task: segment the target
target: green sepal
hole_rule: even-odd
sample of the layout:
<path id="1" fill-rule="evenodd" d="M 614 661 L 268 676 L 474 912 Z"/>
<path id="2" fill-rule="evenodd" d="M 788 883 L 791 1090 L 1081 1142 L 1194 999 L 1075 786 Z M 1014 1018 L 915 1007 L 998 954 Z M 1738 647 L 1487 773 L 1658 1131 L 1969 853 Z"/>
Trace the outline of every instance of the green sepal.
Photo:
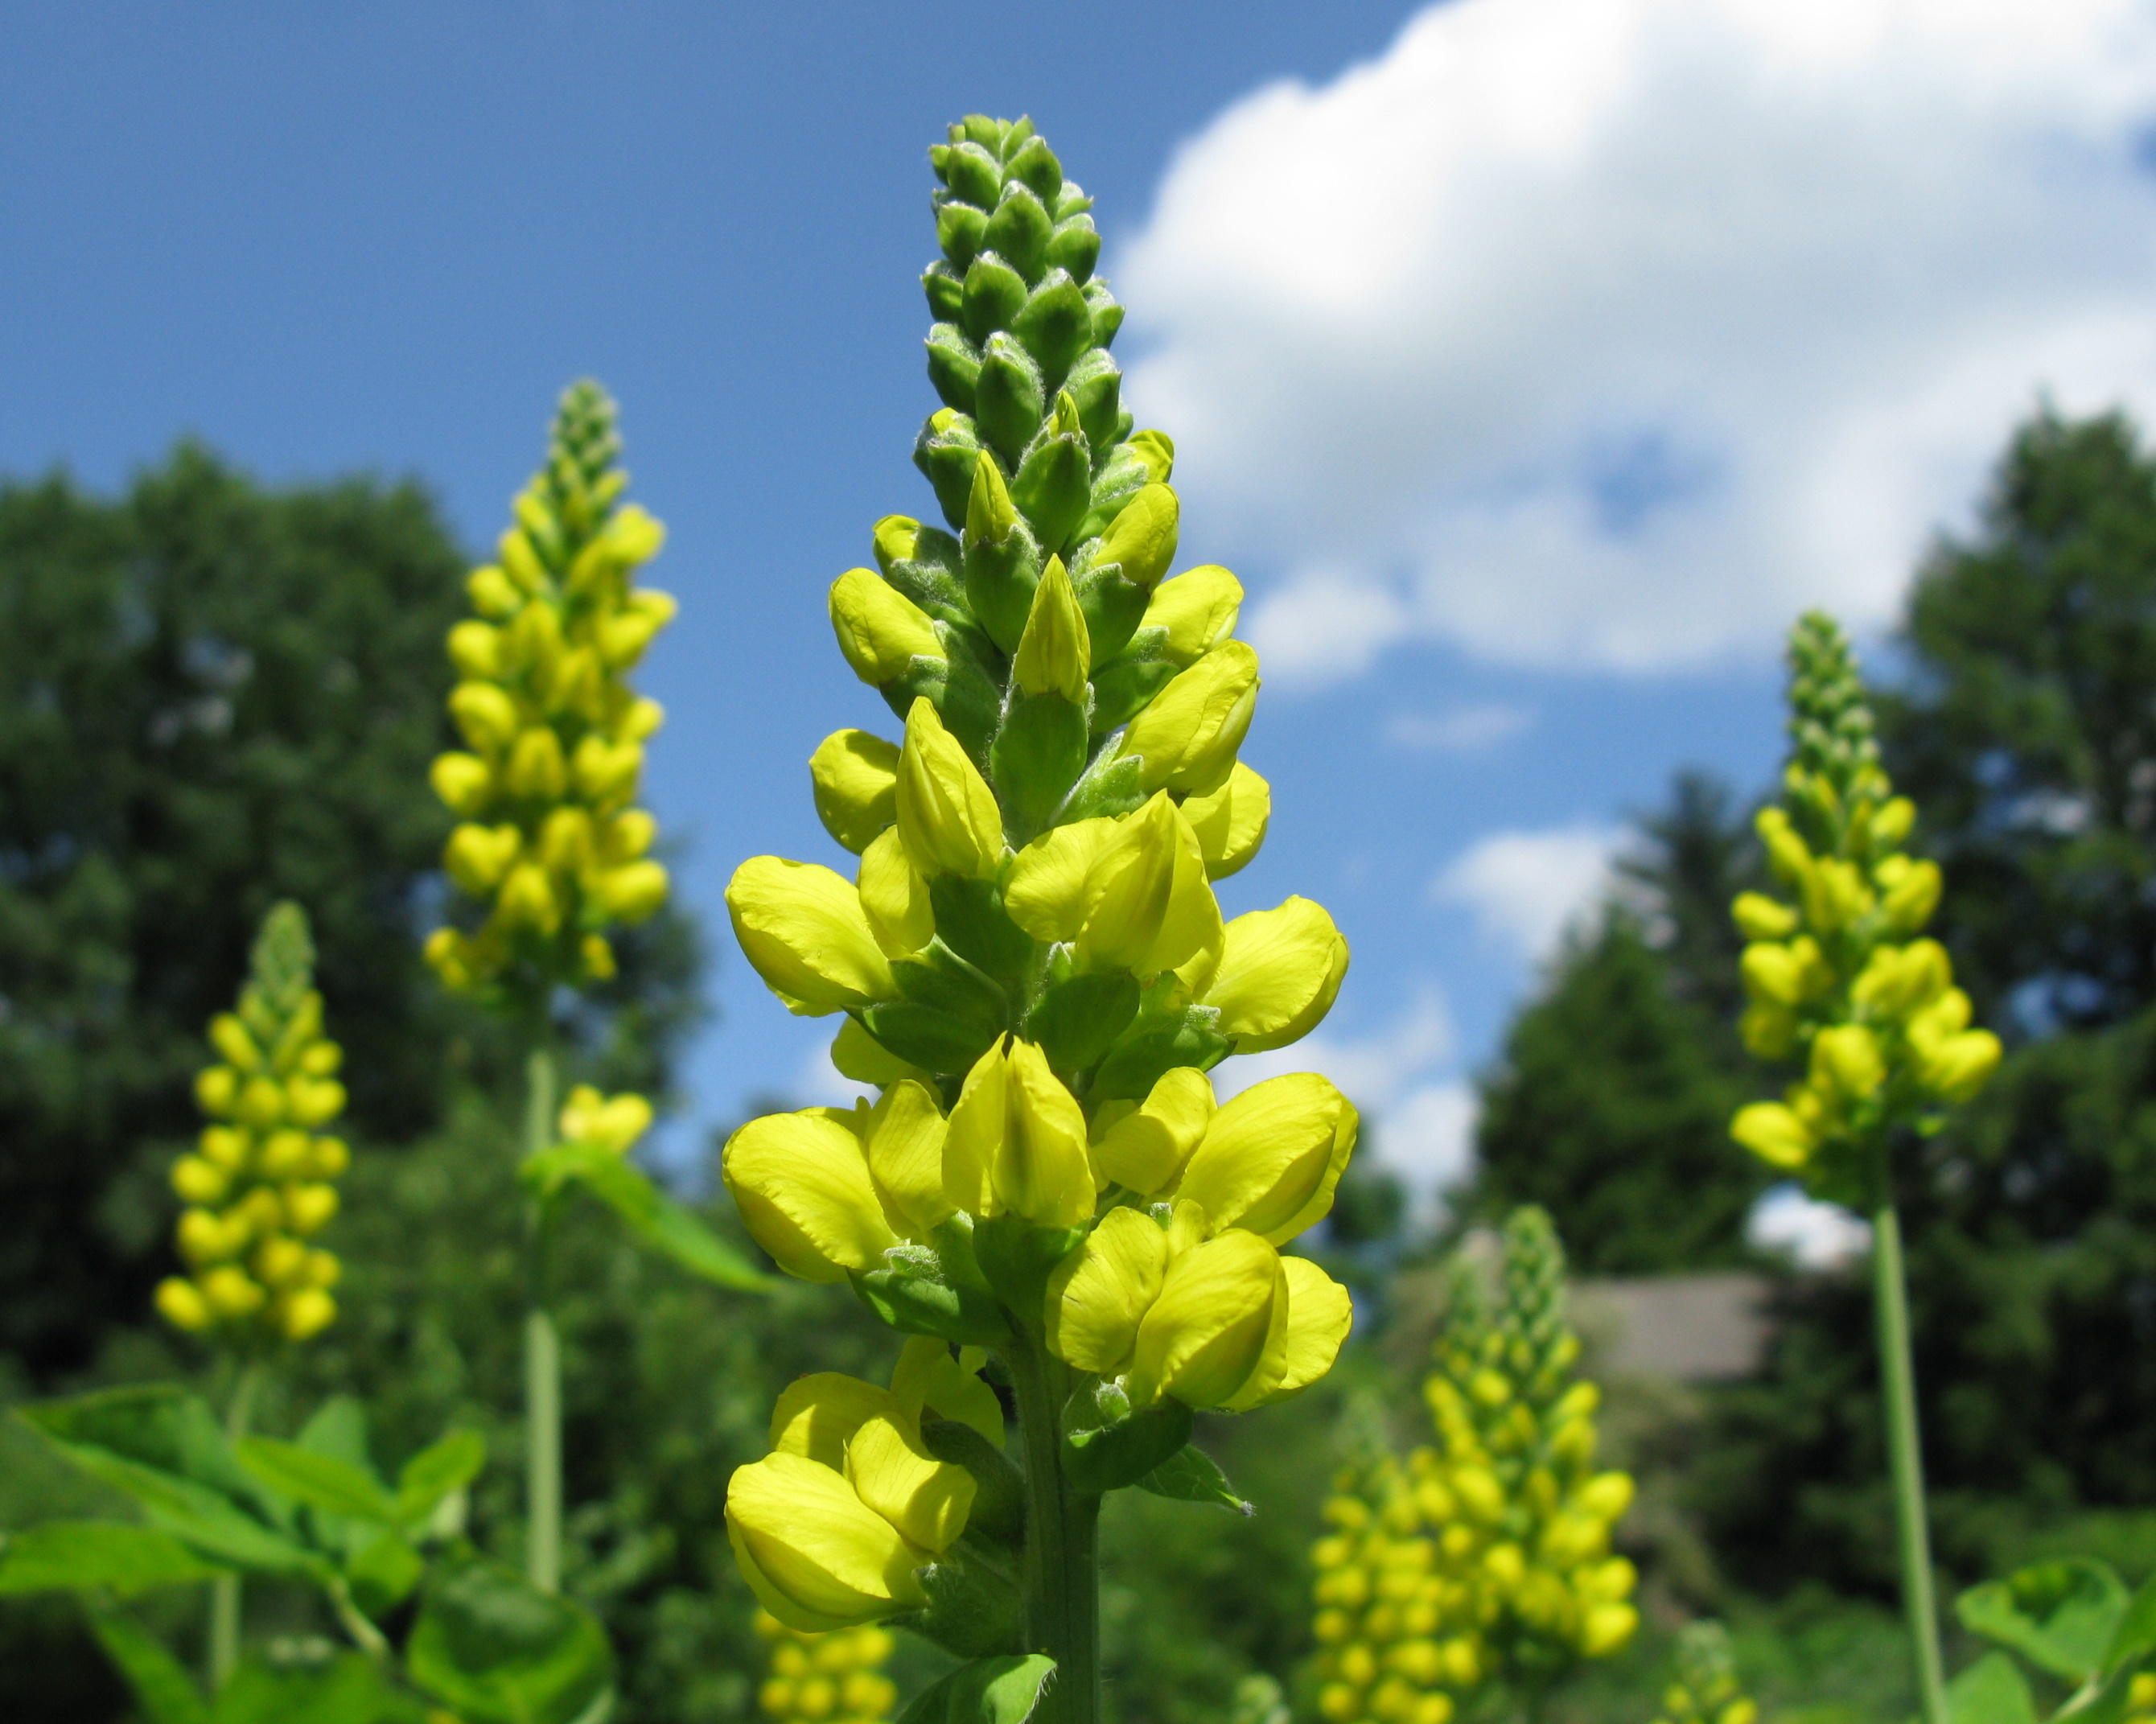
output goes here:
<path id="1" fill-rule="evenodd" d="M 931 484 L 947 521 L 954 531 L 963 529 L 980 444 L 975 423 L 968 415 L 947 408 L 926 420 L 916 442 L 913 458 L 916 467 Z"/>
<path id="2" fill-rule="evenodd" d="M 1030 696 L 1014 687 L 1002 726 L 990 749 L 990 777 L 1005 810 L 1014 842 L 1023 843 L 1046 828 L 1086 767 L 1088 752 L 1088 725 L 1085 711 L 1052 691 Z"/>
<path id="3" fill-rule="evenodd" d="M 1018 979 L 1034 955 L 1034 941 L 1009 919 L 994 882 L 944 875 L 930 882 L 930 893 L 937 936 L 954 952 L 985 974 L 1007 982 Z"/>
<path id="4" fill-rule="evenodd" d="M 974 1261 L 970 1242 L 962 1233 L 952 1238 L 953 1223 L 939 1229 L 936 1245 L 905 1244 L 886 1251 L 882 1267 L 856 1273 L 850 1279 L 857 1296 L 881 1321 L 899 1331 L 968 1345 L 993 1346 L 1008 1342 L 1010 1334 L 1000 1306 Z"/>
<path id="5" fill-rule="evenodd" d="M 998 456 L 1007 470 L 1017 468 L 1022 454 L 1040 429 L 1050 399 L 1042 369 L 1026 347 L 1010 334 L 999 332 L 986 337 L 974 386 L 974 415 L 980 439 Z"/>
<path id="6" fill-rule="evenodd" d="M 938 244 L 948 264 L 962 275 L 983 246 L 989 219 L 986 211 L 957 198 L 947 198 L 937 204 L 937 227 Z"/>
<path id="7" fill-rule="evenodd" d="M 949 621 L 939 617 L 932 623 L 947 654 L 940 683 L 929 695 L 944 724 L 978 764 L 985 769 L 988 747 L 1000 720 L 1003 694 L 999 679 L 999 653 L 986 635 L 973 623 Z M 902 719 L 911 702 L 905 708 L 893 707 Z"/>
<path id="8" fill-rule="evenodd" d="M 870 1007 L 857 1013 L 858 1020 L 880 1045 L 908 1064 L 937 1074 L 963 1073 L 970 1070 L 1000 1033 L 931 1007 L 901 1001 Z"/>
<path id="9" fill-rule="evenodd" d="M 1091 279 L 1101 251 L 1101 239 L 1090 215 L 1079 211 L 1056 221 L 1049 240 L 1046 256 L 1050 265 L 1064 269 L 1081 288 Z"/>
<path id="10" fill-rule="evenodd" d="M 993 212 L 986 221 L 984 244 L 1010 264 L 1029 283 L 1039 280 L 1045 266 L 1053 221 L 1040 196 L 1026 184 L 1006 178 Z"/>
<path id="11" fill-rule="evenodd" d="M 1042 436 L 1025 454 L 1009 486 L 1013 501 L 1029 522 L 1040 544 L 1052 551 L 1060 549 L 1090 505 L 1091 449 L 1079 420 L 1076 434 Z M 1076 421 L 1075 401 L 1065 411 Z"/>
<path id="12" fill-rule="evenodd" d="M 1076 529 L 1075 536 L 1081 546 L 1104 532 L 1137 491 L 1153 480 L 1152 469 L 1141 454 L 1126 443 L 1117 443 L 1094 480 L 1089 509 Z M 1105 349 L 1096 348 L 1095 352 L 1105 355 Z M 1120 415 L 1119 391 L 1116 413 Z"/>
<path id="13" fill-rule="evenodd" d="M 979 350 L 955 323 L 940 321 L 932 326 L 926 344 L 928 376 L 940 398 L 949 407 L 963 413 L 973 414 L 976 404 L 976 385 L 983 359 Z"/>
<path id="14" fill-rule="evenodd" d="M 1091 339 L 1094 345 L 1104 349 L 1110 347 L 1123 321 L 1124 309 L 1114 298 L 1104 280 L 1095 276 L 1084 288 L 1084 297 L 1089 309 Z"/>
<path id="15" fill-rule="evenodd" d="M 1092 731 L 1102 735 L 1127 723 L 1143 710 L 1177 673 L 1178 666 L 1161 654 L 1160 647 L 1165 638 L 1165 630 L 1141 630 L 1142 634 L 1153 637 L 1096 670 L 1091 679 L 1095 696 Z"/>
<path id="16" fill-rule="evenodd" d="M 946 146 L 937 172 L 953 196 L 984 211 L 994 208 L 1001 190 L 1003 171 L 993 151 L 981 141 L 969 137 Z"/>
<path id="17" fill-rule="evenodd" d="M 949 533 L 924 524 L 916 529 L 912 557 L 886 558 L 879 551 L 877 560 L 881 572 L 891 585 L 932 618 L 973 630 L 973 618 L 964 597 L 962 572 L 963 561 L 959 541 Z"/>
<path id="18" fill-rule="evenodd" d="M 992 334 L 1010 328 L 1027 297 L 1027 285 L 1019 273 L 992 251 L 984 251 L 975 259 L 964 275 L 963 303 L 957 320 L 975 341 L 985 345 Z"/>
<path id="19" fill-rule="evenodd" d="M 1115 359 L 1105 350 L 1093 347 L 1079 359 L 1065 381 L 1064 389 L 1072 395 L 1086 436 L 1094 449 L 1102 449 L 1112 441 L 1121 409 L 1120 394 L 1121 372 Z M 1081 511 L 1081 523 L 1094 504 L 1090 490 L 1086 510 Z"/>
<path id="20" fill-rule="evenodd" d="M 930 1598 L 927 1608 L 893 1619 L 893 1625 L 903 1627 L 961 1658 L 1016 1654 L 1023 1648 L 1023 1600 L 1013 1583 L 985 1565 L 968 1561 L 962 1548 L 955 1548 L 942 1559 L 916 1570 L 915 1576 Z"/>
<path id="21" fill-rule="evenodd" d="M 1086 1228 L 1040 1227 L 1020 1216 L 1009 1213 L 976 1222 L 972 1241 L 975 1257 L 986 1280 L 1005 1305 L 1035 1321 L 1042 1311 L 1048 1278 L 1059 1263 L 1084 1241 Z"/>
<path id="22" fill-rule="evenodd" d="M 1084 192 L 1082 187 L 1077 182 L 1065 177 L 1060 190 L 1050 206 L 1059 222 L 1077 213 L 1091 211 L 1095 201 Z"/>
<path id="23" fill-rule="evenodd" d="M 1191 1409 L 1171 1398 L 1145 1411 L 1132 1413 L 1121 1388 L 1105 1383 L 1075 1392 L 1063 1413 L 1065 1472 L 1072 1486 L 1081 1492 L 1096 1495 L 1134 1485 L 1188 1444 L 1193 1422 Z"/>
<path id="24" fill-rule="evenodd" d="M 1118 817 L 1135 812 L 1147 800 L 1142 782 L 1142 761 L 1136 757 L 1118 757 L 1112 736 L 1096 750 L 1092 760 L 1056 814 L 1055 824 L 1063 824 L 1089 818 Z"/>
<path id="25" fill-rule="evenodd" d="M 1050 208 L 1057 207 L 1065 183 L 1060 162 L 1043 137 L 1032 134 L 1021 141 L 1008 146 L 1010 151 L 1004 164 L 1006 183 L 1014 179 L 1026 185 Z"/>
<path id="26" fill-rule="evenodd" d="M 1255 1507 L 1235 1493 L 1218 1464 L 1199 1449 L 1186 1444 L 1135 1482 L 1141 1490 L 1167 1498 L 1223 1507 L 1245 1517 L 1255 1514 Z"/>
<path id="27" fill-rule="evenodd" d="M 990 639 L 1005 654 L 1014 651 L 1021 638 L 1046 557 L 1026 520 L 1019 516 L 1000 543 L 991 543 L 968 533 L 964 542 L 963 562 L 965 590 L 969 607 Z"/>
<path id="28" fill-rule="evenodd" d="M 1058 387 L 1081 356 L 1095 342 L 1094 323 L 1086 294 L 1064 269 L 1051 269 L 1009 321 L 1009 327 L 1037 362 L 1049 387 Z"/>
<path id="29" fill-rule="evenodd" d="M 541 1592 L 514 1570 L 492 1559 L 475 1556 L 439 1571 L 427 1588 L 404 1654 L 412 1681 L 473 1724 L 574 1724 L 591 1715 L 613 1686 L 614 1660 L 604 1629 L 589 1611 L 568 1598 Z"/>
<path id="30" fill-rule="evenodd" d="M 1103 665 L 1120 654 L 1141 625 L 1150 601 L 1151 589 L 1126 578 L 1121 562 L 1094 561 L 1091 553 L 1098 547 L 1091 546 L 1079 553 L 1078 564 L 1070 568 L 1073 590 L 1086 622 L 1094 664 Z"/>
<path id="31" fill-rule="evenodd" d="M 1008 1456 L 973 1426 L 955 1420 L 930 1419 L 921 1425 L 922 1444 L 936 1460 L 964 1467 L 975 1480 L 976 1493 L 967 1518 L 967 1536 L 979 1536 L 1014 1552 L 1022 1547 L 1024 1531 L 1024 1502 L 1023 1478 Z"/>
<path id="32" fill-rule="evenodd" d="M 1219 1013 L 1215 1008 L 1194 1005 L 1158 1014 L 1142 1011 L 1137 1019 L 1104 1059 L 1090 1086 L 1089 1097 L 1095 1101 L 1113 1099 L 1142 1100 L 1167 1070 L 1183 1065 L 1207 1071 L 1228 1054 L 1230 1044 L 1217 1030 Z"/>
<path id="33" fill-rule="evenodd" d="M 1075 975 L 1045 987 L 1028 1016 L 1024 1029 L 1025 1038 L 1040 1046 L 1052 1069 L 1066 1080 L 1098 1063 L 1136 1016 L 1142 993 L 1137 979 L 1124 970 Z"/>
<path id="34" fill-rule="evenodd" d="M 1045 1654 L 982 1658 L 948 1673 L 921 1693 L 901 1714 L 896 1724 L 1028 1724 L 1056 1666 Z"/>
<path id="35" fill-rule="evenodd" d="M 963 280 L 961 272 L 954 272 L 947 264 L 939 261 L 925 271 L 921 280 L 933 321 L 956 322 L 963 314 Z"/>

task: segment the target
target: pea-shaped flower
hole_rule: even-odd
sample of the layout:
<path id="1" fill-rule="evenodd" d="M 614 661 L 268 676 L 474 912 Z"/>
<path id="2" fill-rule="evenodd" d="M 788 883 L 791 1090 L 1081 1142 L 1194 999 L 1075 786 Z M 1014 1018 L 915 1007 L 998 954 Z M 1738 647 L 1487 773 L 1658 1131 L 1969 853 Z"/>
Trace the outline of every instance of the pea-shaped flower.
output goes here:
<path id="1" fill-rule="evenodd" d="M 828 869 L 766 856 L 750 859 L 737 869 L 726 892 L 730 919 L 745 954 L 768 987 L 797 1014 L 818 1016 L 889 998 L 894 989 L 889 963 L 864 911 L 859 889 Z"/>

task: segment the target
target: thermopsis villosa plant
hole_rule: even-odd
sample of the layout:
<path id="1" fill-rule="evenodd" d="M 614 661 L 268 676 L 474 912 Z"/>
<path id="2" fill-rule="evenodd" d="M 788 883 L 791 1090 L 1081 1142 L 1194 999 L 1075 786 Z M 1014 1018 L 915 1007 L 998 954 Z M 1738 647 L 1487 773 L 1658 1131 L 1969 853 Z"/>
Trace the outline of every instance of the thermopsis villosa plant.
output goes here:
<path id="1" fill-rule="evenodd" d="M 1284 1245 L 1325 1214 L 1356 1137 L 1356 1111 L 1320 1075 L 1276 1076 L 1219 1105 L 1206 1071 L 1227 1055 L 1287 1044 L 1322 1019 L 1346 972 L 1348 947 L 1323 910 L 1303 899 L 1225 921 L 1211 888 L 1255 854 L 1270 815 L 1267 785 L 1237 759 L 1259 688 L 1256 654 L 1232 636 L 1241 588 L 1218 567 L 1167 577 L 1178 546 L 1170 440 L 1131 427 L 1108 347 L 1122 314 L 1092 269 L 1098 246 L 1085 197 L 1029 124 L 969 117 L 932 151 L 941 259 L 928 269 L 930 377 L 943 399 L 915 451 L 952 531 L 891 516 L 874 528 L 877 564 L 838 579 L 829 603 L 841 652 L 905 723 L 900 741 L 842 730 L 810 762 L 816 808 L 834 839 L 860 858 L 852 880 L 824 867 L 759 856 L 737 870 L 727 895 L 734 929 L 753 967 L 793 1012 L 846 1015 L 833 1057 L 880 1100 L 753 1120 L 726 1146 L 724 1175 L 756 1239 L 791 1274 L 852 1287 L 908 1342 L 889 1388 L 826 1373 L 787 1390 L 773 1419 L 773 1455 L 733 1475 L 726 1515 L 739 1564 L 767 1611 L 800 1630 L 899 1619 L 973 1660 L 916 1706 L 924 1720 L 1029 1703 L 1053 1669 L 1043 1705 L 1073 1724 L 1099 1714 L 1095 1525 L 1103 1492 L 1133 1485 L 1198 1500 L 1234 1501 L 1212 1465 L 1187 1446 L 1194 1409 L 1249 1410 L 1296 1392 L 1327 1371 L 1351 1323 L 1346 1291 Z M 1002 1391 L 1016 1403 L 1019 1459 L 1007 1458 Z"/>

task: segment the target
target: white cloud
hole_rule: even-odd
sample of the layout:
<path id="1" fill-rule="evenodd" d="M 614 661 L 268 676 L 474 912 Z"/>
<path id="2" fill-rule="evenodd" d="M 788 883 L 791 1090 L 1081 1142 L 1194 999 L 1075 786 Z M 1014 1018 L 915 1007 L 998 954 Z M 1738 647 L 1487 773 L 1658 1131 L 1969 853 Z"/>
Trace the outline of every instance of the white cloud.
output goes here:
<path id="1" fill-rule="evenodd" d="M 1754 1205 L 1747 1224 L 1747 1238 L 1757 1247 L 1786 1251 L 1799 1265 L 1820 1270 L 1836 1266 L 1868 1251 L 1871 1241 L 1870 1224 L 1845 1208 L 1810 1198 L 1795 1183 L 1783 1183 L 1768 1189 Z"/>
<path id="2" fill-rule="evenodd" d="M 1532 724 L 1535 714 L 1527 708 L 1500 702 L 1465 706 L 1439 715 L 1399 713 L 1385 724 L 1385 740 L 1401 747 L 1459 754 L 1477 752 L 1524 732 Z"/>
<path id="3" fill-rule="evenodd" d="M 1187 505 L 1206 540 L 1265 571 L 1247 629 L 1280 680 L 1353 675 L 1396 640 L 1441 639 L 1503 662 L 1657 670 L 1756 649 L 1804 603 L 1827 603 L 1861 625 L 1887 617 L 1931 527 L 1961 514 L 2010 425 L 2047 386 L 2068 410 L 2156 398 L 2156 185 L 2142 147 L 2156 118 L 2156 12 L 2135 0 L 1460 0 L 1419 14 L 1384 54 L 1320 88 L 1283 81 L 1237 102 L 1178 151 L 1146 227 L 1114 259 L 1138 339 L 1127 393 L 1147 418 L 1174 430 Z"/>
<path id="4" fill-rule="evenodd" d="M 1498 831 L 1476 842 L 1432 881 L 1433 897 L 1470 909 L 1484 936 L 1510 945 L 1532 961 L 1548 956 L 1573 921 L 1595 905 L 1609 885 L 1609 861 L 1619 834 L 1605 826 L 1584 823 L 1545 829 Z"/>

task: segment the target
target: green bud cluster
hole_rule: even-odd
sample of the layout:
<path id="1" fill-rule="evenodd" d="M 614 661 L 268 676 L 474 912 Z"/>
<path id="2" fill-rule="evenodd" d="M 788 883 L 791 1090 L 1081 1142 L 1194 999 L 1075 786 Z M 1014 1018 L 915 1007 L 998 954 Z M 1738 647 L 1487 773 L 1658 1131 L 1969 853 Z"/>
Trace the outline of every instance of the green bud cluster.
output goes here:
<path id="1" fill-rule="evenodd" d="M 1727 1632 L 1719 1622 L 1704 1619 L 1687 1624 L 1678 1634 L 1675 1651 L 1676 1678 L 1664 1692 L 1656 1724 L 1754 1724 L 1758 1711 L 1755 1702 L 1744 1694 L 1736 1673 L 1733 1654 Z"/>

